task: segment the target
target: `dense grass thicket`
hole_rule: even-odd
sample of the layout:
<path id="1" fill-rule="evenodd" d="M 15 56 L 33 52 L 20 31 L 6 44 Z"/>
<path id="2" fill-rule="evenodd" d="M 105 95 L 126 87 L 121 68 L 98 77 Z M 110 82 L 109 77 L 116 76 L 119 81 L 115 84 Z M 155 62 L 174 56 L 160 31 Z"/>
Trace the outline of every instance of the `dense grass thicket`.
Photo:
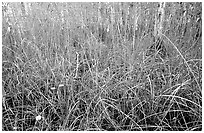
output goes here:
<path id="1" fill-rule="evenodd" d="M 202 130 L 202 3 L 2 3 L 2 130 L 7 131 L 51 131 L 92 130 L 96 131 L 100 130 L 119 131 L 127 130 L 132 131 L 191 131 Z"/>

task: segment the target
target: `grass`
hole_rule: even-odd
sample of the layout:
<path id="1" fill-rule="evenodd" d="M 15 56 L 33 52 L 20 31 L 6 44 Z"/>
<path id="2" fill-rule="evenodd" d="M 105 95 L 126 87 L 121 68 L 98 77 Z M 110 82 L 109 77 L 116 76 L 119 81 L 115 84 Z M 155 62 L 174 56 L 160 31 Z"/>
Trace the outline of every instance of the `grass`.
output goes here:
<path id="1" fill-rule="evenodd" d="M 160 3 L 2 3 L 2 105 L 2 130 L 7 131 L 84 131 L 102 131 L 106 130 L 111 131 L 202 131 L 202 126 L 202 25 L 201 19 L 202 11 L 201 3 L 166 3 L 164 8 L 158 6 Z M 163 19 L 159 22 L 159 14 L 161 10 Z"/>

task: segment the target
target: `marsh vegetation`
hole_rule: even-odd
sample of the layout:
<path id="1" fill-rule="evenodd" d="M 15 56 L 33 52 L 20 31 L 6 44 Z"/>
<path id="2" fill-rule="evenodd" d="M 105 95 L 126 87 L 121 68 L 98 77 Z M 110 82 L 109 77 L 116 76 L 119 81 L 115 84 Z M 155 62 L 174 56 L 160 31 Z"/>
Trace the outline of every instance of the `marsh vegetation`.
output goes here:
<path id="1" fill-rule="evenodd" d="M 202 129 L 202 3 L 2 3 L 2 130 L 7 131 L 17 130 L 18 131 L 48 131 L 97 130 L 120 131 L 126 130 L 133 131 L 193 131 Z"/>

